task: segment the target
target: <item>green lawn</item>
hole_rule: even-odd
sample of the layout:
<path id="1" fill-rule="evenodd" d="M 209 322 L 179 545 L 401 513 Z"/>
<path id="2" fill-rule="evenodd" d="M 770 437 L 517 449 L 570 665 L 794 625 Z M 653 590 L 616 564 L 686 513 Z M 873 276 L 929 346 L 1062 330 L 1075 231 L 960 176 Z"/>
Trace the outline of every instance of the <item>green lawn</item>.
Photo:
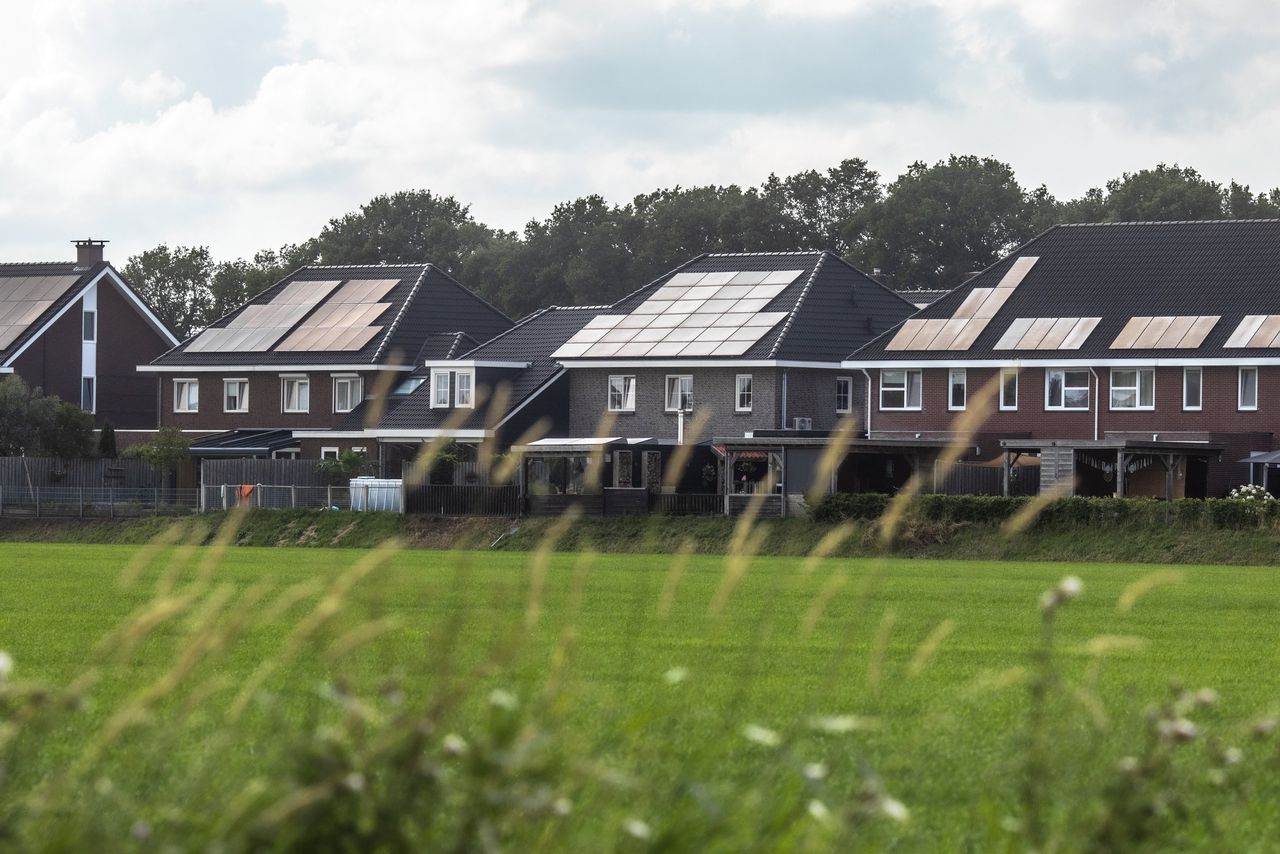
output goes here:
<path id="1" fill-rule="evenodd" d="M 460 784 L 439 802 L 505 813 L 494 832 L 518 849 L 676 847 L 739 850 L 750 840 L 787 848 L 1024 849 L 1017 832 L 1028 737 L 1029 673 L 1042 634 L 1038 598 L 1067 574 L 1083 579 L 1083 594 L 1059 611 L 1053 645 L 1062 681 L 1051 686 L 1042 735 L 1050 830 L 1067 850 L 1083 847 L 1118 761 L 1145 748 L 1144 708 L 1169 699 L 1171 682 L 1218 691 L 1215 706 L 1188 712 L 1204 734 L 1174 755 L 1169 798 L 1183 798 L 1192 813 L 1155 848 L 1243 848 L 1280 830 L 1275 744 L 1250 740 L 1250 726 L 1280 709 L 1280 634 L 1275 617 L 1280 575 L 1261 568 L 1181 567 L 1182 581 L 1154 587 L 1124 613 L 1116 608 L 1122 591 L 1160 566 L 850 560 L 757 559 L 728 591 L 725 559 L 697 556 L 673 574 L 673 556 L 553 554 L 543 577 L 530 554 L 404 551 L 356 583 L 333 617 L 294 645 L 288 640 L 362 551 L 232 548 L 211 567 L 207 583 L 197 581 L 208 549 L 158 552 L 130 585 L 121 583 L 137 546 L 0 545 L 0 647 L 15 659 L 11 683 L 64 686 L 92 671 L 96 676 L 78 709 L 46 704 L 7 744 L 0 827 L 49 845 L 184 843 L 243 829 L 325 762 L 340 770 L 345 762 L 373 779 L 383 772 L 360 764 L 406 709 L 432 722 L 426 750 L 437 755 L 445 733 L 461 733 L 470 744 L 501 743 L 502 715 L 514 715 L 544 759 L 471 770 L 482 780 L 505 779 L 525 800 L 499 807 Z M 193 596 L 148 629 L 115 633 L 162 598 L 188 592 Z M 875 788 L 906 804 L 910 820 L 860 816 Z M 1215 750 L 1241 747 L 1245 760 L 1211 784 Z M 844 735 L 814 729 L 814 717 L 839 715 L 868 724 Z M 549 792 L 573 803 L 569 815 L 535 819 Z M 307 743 L 342 741 L 342 761 L 306 755 Z M 515 695 L 520 708 L 508 714 L 487 699 L 495 687 Z M 137 713 L 117 735 L 108 722 L 130 703 Z M 145 696 L 187 654 L 183 670 Z M 238 720 L 229 713 L 241 695 L 250 699 Z"/>

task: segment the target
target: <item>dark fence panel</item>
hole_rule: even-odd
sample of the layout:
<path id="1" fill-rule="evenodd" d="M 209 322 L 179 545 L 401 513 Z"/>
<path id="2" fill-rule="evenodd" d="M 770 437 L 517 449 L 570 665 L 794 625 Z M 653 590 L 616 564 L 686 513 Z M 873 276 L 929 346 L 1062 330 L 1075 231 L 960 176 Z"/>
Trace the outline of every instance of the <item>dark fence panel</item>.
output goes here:
<path id="1" fill-rule="evenodd" d="M 405 485 L 405 512 L 447 516 L 516 516 L 520 514 L 520 502 L 517 486 L 421 485 L 412 487 Z"/>
<path id="2" fill-rule="evenodd" d="M 649 497 L 649 508 L 652 513 L 670 515 L 723 515 L 725 511 L 725 496 L 718 494 L 685 494 L 651 493 Z"/>
<path id="3" fill-rule="evenodd" d="M 325 487 L 330 483 L 319 469 L 317 460 L 268 459 L 204 459 L 201 464 L 201 482 L 204 487 L 216 487 L 226 484 L 262 484 L 289 485 L 303 487 Z"/>
<path id="4" fill-rule="evenodd" d="M 934 472 L 930 492 L 951 495 L 1003 495 L 1003 467 L 960 462 L 953 465 L 949 471 L 939 468 Z M 1039 494 L 1040 470 L 1039 466 L 1016 466 L 1013 471 L 1010 486 L 1010 495 L 1014 496 Z"/>
<path id="5" fill-rule="evenodd" d="M 16 490 L 0 489 L 0 516 L 38 518 L 117 518 L 158 515 L 179 515 L 194 512 L 199 508 L 199 491 L 194 489 L 172 489 L 157 487 L 28 487 Z"/>
<path id="6" fill-rule="evenodd" d="M 65 459 L 34 457 L 0 457 L 0 487 L 14 499 L 25 489 L 30 499 L 33 490 L 40 488 L 86 489 L 107 488 L 160 488 L 166 485 L 164 475 L 140 459 Z"/>

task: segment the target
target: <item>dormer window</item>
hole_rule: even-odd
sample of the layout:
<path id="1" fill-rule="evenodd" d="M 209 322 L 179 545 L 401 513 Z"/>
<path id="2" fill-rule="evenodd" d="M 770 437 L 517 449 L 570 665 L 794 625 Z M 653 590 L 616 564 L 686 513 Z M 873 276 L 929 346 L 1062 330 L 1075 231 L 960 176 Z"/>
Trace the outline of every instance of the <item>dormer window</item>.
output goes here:
<path id="1" fill-rule="evenodd" d="M 448 408 L 450 404 L 450 375 L 448 371 L 433 371 L 431 375 L 432 389 L 431 408 Z"/>
<path id="2" fill-rule="evenodd" d="M 458 408 L 474 408 L 474 374 L 469 371 L 458 371 L 455 376 L 455 385 L 454 406 Z"/>

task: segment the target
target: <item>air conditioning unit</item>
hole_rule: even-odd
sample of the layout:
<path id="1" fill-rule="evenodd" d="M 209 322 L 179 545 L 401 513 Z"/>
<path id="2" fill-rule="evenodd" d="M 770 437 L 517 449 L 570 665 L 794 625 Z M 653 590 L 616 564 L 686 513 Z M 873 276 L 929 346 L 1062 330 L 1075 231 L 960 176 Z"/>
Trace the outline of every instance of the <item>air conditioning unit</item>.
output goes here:
<path id="1" fill-rule="evenodd" d="M 803 430 L 804 431 L 812 430 L 812 417 L 795 417 L 793 420 L 793 429 L 799 431 Z"/>

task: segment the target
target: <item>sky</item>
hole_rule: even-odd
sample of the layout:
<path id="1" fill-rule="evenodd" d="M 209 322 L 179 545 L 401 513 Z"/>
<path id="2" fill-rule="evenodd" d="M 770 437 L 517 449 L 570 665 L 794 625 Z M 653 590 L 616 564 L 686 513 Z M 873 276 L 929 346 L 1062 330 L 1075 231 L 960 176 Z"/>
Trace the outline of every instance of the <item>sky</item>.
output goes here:
<path id="1" fill-rule="evenodd" d="M 1238 179 L 1258 190 L 1280 185 L 1280 19 L 1269 0 L 1068 0 L 532 0 L 528 2 L 403 0 L 2 0 L 6 34 L 0 56 L 0 262 L 70 258 L 72 238 L 106 238 L 112 261 L 157 245 L 207 245 L 219 260 L 302 240 L 378 193 L 423 188 L 457 197 L 487 224 L 516 230 L 561 202 L 595 192 L 616 203 L 660 187 L 737 183 L 741 185 L 862 156 L 889 181 L 915 160 L 935 161 L 953 152 L 993 156 L 1012 164 L 1024 186 L 1046 184 L 1058 198 L 1070 198 L 1119 174 L 1165 162 L 1193 166 L 1214 180 Z"/>

